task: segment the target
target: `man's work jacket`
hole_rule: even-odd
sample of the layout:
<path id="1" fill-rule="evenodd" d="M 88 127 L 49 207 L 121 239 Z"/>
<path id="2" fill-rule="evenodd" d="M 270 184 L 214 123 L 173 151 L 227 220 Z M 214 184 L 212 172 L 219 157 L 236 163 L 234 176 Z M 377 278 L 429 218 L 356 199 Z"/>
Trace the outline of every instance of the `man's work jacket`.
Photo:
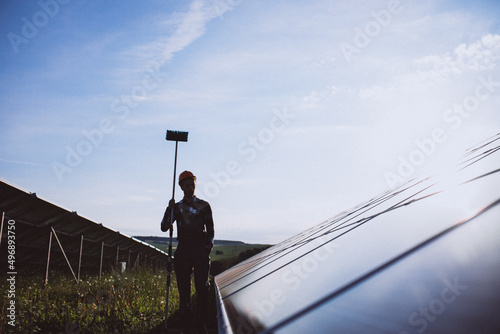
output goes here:
<path id="1" fill-rule="evenodd" d="M 179 247 L 184 246 L 198 246 L 203 245 L 211 248 L 213 246 L 214 230 L 214 225 L 211 208 L 209 203 L 194 196 L 192 201 L 187 201 L 184 199 L 174 205 L 174 219 L 177 223 L 177 239 L 179 242 Z M 171 219 L 171 211 L 168 207 L 161 223 L 161 228 L 164 232 L 169 230 L 172 224 Z"/>

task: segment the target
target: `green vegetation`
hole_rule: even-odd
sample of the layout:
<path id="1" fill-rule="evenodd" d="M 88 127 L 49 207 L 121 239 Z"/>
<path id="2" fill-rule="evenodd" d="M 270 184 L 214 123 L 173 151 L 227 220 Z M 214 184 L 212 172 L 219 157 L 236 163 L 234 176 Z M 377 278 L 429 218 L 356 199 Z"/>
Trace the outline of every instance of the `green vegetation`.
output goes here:
<path id="1" fill-rule="evenodd" d="M 215 240 L 215 244 L 210 256 L 212 264 L 211 267 L 211 274 L 215 276 L 230 268 L 236 264 L 245 260 L 260 252 L 265 249 L 270 247 L 270 245 L 264 244 L 249 244 L 239 241 Z M 165 237 L 141 236 L 134 237 L 148 243 L 168 253 L 168 246 L 169 238 Z M 172 251 L 175 252 L 177 242 L 174 237 Z"/>
<path id="2" fill-rule="evenodd" d="M 239 254 L 248 250 L 253 250 L 255 249 L 262 250 L 269 247 L 269 245 L 253 244 L 246 244 L 224 245 L 219 245 L 215 244 L 210 256 L 212 261 L 236 259 L 239 255 Z M 222 254 L 217 253 L 222 251 Z"/>
<path id="3" fill-rule="evenodd" d="M 219 274 L 228 269 L 236 264 L 245 260 L 257 254 L 265 249 L 270 247 L 270 245 L 237 243 L 232 245 L 219 245 L 215 244 L 213 249 L 211 253 L 211 273 L 215 276 Z"/>
<path id="4" fill-rule="evenodd" d="M 0 315 L 0 332 L 25 333 L 153 333 L 155 328 L 161 328 L 163 323 L 166 294 L 166 271 L 155 273 L 151 270 L 130 271 L 124 274 L 116 273 L 104 274 L 100 281 L 96 276 L 83 280 L 77 285 L 73 278 L 65 275 L 51 275 L 48 286 L 44 287 L 42 276 L 17 275 L 16 280 L 16 327 L 6 324 L 9 320 L 6 316 L 7 305 L 4 299 Z M 173 274 L 170 297 L 169 320 L 170 326 L 175 326 L 178 321 L 175 312 L 178 308 L 178 295 L 175 276 Z M 0 287 L 3 291 L 7 291 L 6 280 L 2 280 Z"/>
<path id="5" fill-rule="evenodd" d="M 215 276 L 230 268 L 236 264 L 245 260 L 257 254 L 265 249 L 270 247 L 270 245 L 258 244 L 248 244 L 240 242 L 235 242 L 231 244 L 230 242 L 226 242 L 223 244 L 215 244 L 210 256 L 211 258 L 211 274 Z M 152 243 L 152 245 L 167 252 L 169 247 L 162 243 L 156 244 Z M 173 247 L 173 252 L 175 252 L 175 247 Z"/>
<path id="6" fill-rule="evenodd" d="M 128 271 L 124 273 L 113 271 L 102 276 L 100 280 L 96 274 L 83 278 L 77 285 L 73 277 L 53 271 L 49 279 L 49 284 L 44 287 L 41 271 L 37 274 L 19 273 L 16 277 L 15 287 L 16 327 L 8 325 L 7 309 L 9 298 L 3 298 L 0 311 L 0 333 L 75 333 L 160 333 L 163 326 L 166 292 L 167 274 L 165 270 L 154 271 L 150 269 Z M 231 244 L 216 244 L 212 252 L 212 274 L 216 275 L 233 265 L 244 260 L 270 246 L 267 245 L 251 245 L 238 242 Z M 177 313 L 179 302 L 175 274 L 173 273 L 170 293 L 169 328 L 178 327 L 179 317 Z M 212 331 L 217 329 L 216 317 L 215 294 L 212 283 L 209 308 L 207 312 L 207 328 Z M 9 287 L 6 279 L 0 279 L 0 290 L 5 295 Z M 193 307 L 195 302 L 194 285 L 192 283 Z"/>

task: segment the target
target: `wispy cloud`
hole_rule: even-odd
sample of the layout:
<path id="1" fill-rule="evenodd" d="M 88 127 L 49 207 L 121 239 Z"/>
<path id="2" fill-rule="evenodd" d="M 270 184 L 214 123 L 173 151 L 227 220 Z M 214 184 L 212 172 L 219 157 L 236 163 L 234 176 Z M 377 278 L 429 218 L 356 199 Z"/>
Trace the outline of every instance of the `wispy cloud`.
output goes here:
<path id="1" fill-rule="evenodd" d="M 199 176 L 199 195 L 205 192 L 214 210 L 219 237 L 277 242 L 294 230 L 323 219 L 387 185 L 383 173 L 394 168 L 400 155 L 405 157 L 437 127 L 449 130 L 447 145 L 460 147 L 460 141 L 498 128 L 498 90 L 479 105 L 456 132 L 442 119 L 446 111 L 473 95 L 480 78 L 491 78 L 496 86 L 500 61 L 500 34 L 498 30 L 498 4 L 489 3 L 483 11 L 479 3 L 444 1 L 402 1 L 402 12 L 389 18 L 372 14 L 386 12 L 391 0 L 340 2 L 321 0 L 312 2 L 298 1 L 187 0 L 117 4 L 106 0 L 94 6 L 73 2 L 31 40 L 15 58 L 3 56 L 2 123 L 0 162 L 2 175 L 50 197 L 106 225 L 130 233 L 158 235 L 158 222 L 171 195 L 173 146 L 164 140 L 165 129 L 172 128 L 191 132 L 189 143 L 181 148 L 178 169 L 193 169 Z M 59 185 L 49 163 L 56 161 L 65 164 L 78 154 L 82 162 Z M 341 42 L 362 41 L 366 45 L 348 66 L 339 46 Z M 22 16 L 31 20 L 34 12 L 19 4 L 19 13 L 5 18 L 20 33 Z M 112 120 L 113 131 L 99 138 L 82 134 L 97 133 L 103 120 Z M 261 226 L 272 226 L 277 236 L 253 234 Z M 220 186 L 217 196 L 210 193 L 210 184 Z M 234 161 L 238 163 L 238 172 L 228 167 Z M 176 186 L 177 198 L 183 195 Z M 230 174 L 230 183 L 222 176 Z"/>
<path id="2" fill-rule="evenodd" d="M 29 162 L 23 161 L 18 161 L 3 159 L 0 158 L 0 162 L 8 163 L 11 164 L 22 165 L 40 167 L 46 167 L 46 165 L 38 163 Z"/>
<path id="3" fill-rule="evenodd" d="M 463 43 L 454 48 L 453 51 L 437 55 L 430 55 L 416 59 L 408 64 L 402 64 L 393 72 L 400 72 L 390 81 L 386 84 L 377 84 L 370 87 L 359 88 L 359 95 L 361 99 L 368 99 L 385 100 L 389 97 L 394 96 L 408 89 L 414 92 L 418 89 L 428 89 L 431 84 L 435 84 L 441 82 L 455 81 L 456 77 L 470 73 L 474 74 L 480 71 L 494 69 L 498 67 L 498 63 L 500 59 L 500 35 L 487 34 L 480 39 L 470 44 Z"/>
<path id="4" fill-rule="evenodd" d="M 142 58 L 142 62 L 146 69 L 156 70 L 172 59 L 175 54 L 183 50 L 206 32 L 206 24 L 211 20 L 223 14 L 233 8 L 229 6 L 216 6 L 212 3 L 200 0 L 196 0 L 191 3 L 188 11 L 182 17 L 174 31 L 168 37 L 160 37 L 156 40 L 140 45 L 132 49 L 129 54 Z M 172 23 L 172 18 L 167 18 L 159 24 L 170 26 Z"/>

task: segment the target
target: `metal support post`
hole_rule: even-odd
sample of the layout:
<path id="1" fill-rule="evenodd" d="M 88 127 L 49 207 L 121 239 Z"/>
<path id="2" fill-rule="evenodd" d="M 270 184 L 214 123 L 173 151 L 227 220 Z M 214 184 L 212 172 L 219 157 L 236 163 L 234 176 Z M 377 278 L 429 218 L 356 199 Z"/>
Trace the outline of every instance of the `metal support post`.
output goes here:
<path id="1" fill-rule="evenodd" d="M 139 264 L 140 254 L 139 252 L 135 261 L 133 269 L 135 269 Z"/>
<path id="2" fill-rule="evenodd" d="M 118 265 L 119 257 L 119 246 L 117 246 L 117 249 L 115 263 L 115 267 L 119 266 Z"/>
<path id="3" fill-rule="evenodd" d="M 58 244 L 67 263 L 70 269 L 70 270 L 74 277 L 76 282 L 78 283 L 78 280 L 67 257 L 61 243 L 60 242 L 55 231 L 53 227 L 51 227 L 52 232 L 54 235 Z"/>
<path id="4" fill-rule="evenodd" d="M 1 246 L 1 241 L 3 234 L 3 229 L 5 214 L 5 212 L 2 212 L 2 216 L 0 230 L 0 244 Z"/>
<path id="5" fill-rule="evenodd" d="M 99 276 L 99 280 L 101 279 L 102 273 L 103 257 L 104 246 L 104 242 L 102 242 L 101 245 L 101 250 L 100 263 Z"/>
<path id="6" fill-rule="evenodd" d="M 128 254 L 127 271 L 131 266 L 131 261 L 130 263 L 131 259 L 131 249 L 129 249 Z"/>
<path id="7" fill-rule="evenodd" d="M 46 268 L 45 281 L 44 285 L 46 286 L 48 283 L 49 263 L 50 264 L 51 247 L 52 239 L 52 231 L 50 231 L 49 243 L 48 248 L 47 263 Z"/>
<path id="8" fill-rule="evenodd" d="M 80 280 L 81 266 L 82 257 L 83 247 L 84 236 L 82 235 L 81 234 L 81 238 L 80 251 L 79 256 L 78 273 L 78 277 L 77 282 L 79 283 Z"/>

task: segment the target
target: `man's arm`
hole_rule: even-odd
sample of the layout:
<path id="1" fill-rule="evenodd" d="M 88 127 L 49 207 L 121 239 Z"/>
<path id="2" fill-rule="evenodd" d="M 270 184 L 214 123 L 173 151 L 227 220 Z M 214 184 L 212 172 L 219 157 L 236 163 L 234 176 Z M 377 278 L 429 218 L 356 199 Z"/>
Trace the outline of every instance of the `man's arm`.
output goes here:
<path id="1" fill-rule="evenodd" d="M 212 211 L 210 205 L 207 203 L 208 204 L 206 208 L 205 217 L 205 224 L 207 232 L 208 239 L 205 248 L 206 248 L 208 253 L 210 253 L 213 247 L 214 243 L 214 224 L 213 220 Z"/>
<path id="2" fill-rule="evenodd" d="M 172 210 L 174 209 L 175 205 L 175 200 L 171 199 L 162 219 L 161 224 L 161 231 L 163 232 L 167 232 L 172 226 L 174 220 L 175 222 L 175 209 L 174 212 L 174 218 L 172 222 L 171 220 Z"/>

